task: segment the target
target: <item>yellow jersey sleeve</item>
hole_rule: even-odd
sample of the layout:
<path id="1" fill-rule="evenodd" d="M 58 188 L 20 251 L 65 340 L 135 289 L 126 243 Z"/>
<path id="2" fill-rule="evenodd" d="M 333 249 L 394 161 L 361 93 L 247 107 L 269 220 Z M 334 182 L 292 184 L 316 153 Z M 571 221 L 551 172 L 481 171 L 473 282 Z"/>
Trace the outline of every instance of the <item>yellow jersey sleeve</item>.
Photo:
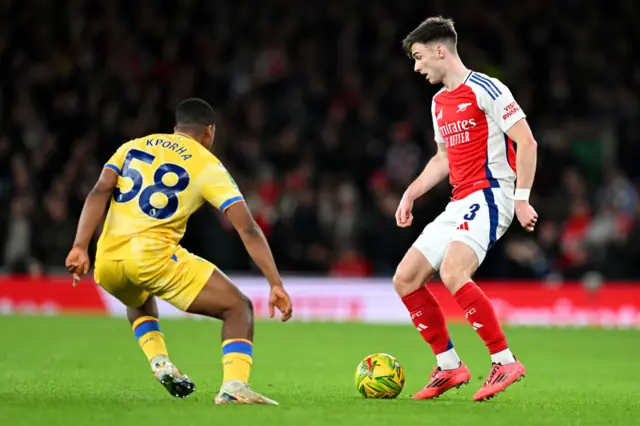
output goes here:
<path id="1" fill-rule="evenodd" d="M 114 171 L 121 176 L 124 163 L 127 151 L 126 144 L 122 144 L 117 150 L 105 164 L 104 167 L 106 169 L 110 169 Z"/>
<path id="2" fill-rule="evenodd" d="M 244 200 L 243 196 L 232 177 L 221 163 L 211 162 L 204 171 L 202 175 L 202 184 L 201 189 L 203 198 L 219 210 L 224 211 L 233 204 Z"/>

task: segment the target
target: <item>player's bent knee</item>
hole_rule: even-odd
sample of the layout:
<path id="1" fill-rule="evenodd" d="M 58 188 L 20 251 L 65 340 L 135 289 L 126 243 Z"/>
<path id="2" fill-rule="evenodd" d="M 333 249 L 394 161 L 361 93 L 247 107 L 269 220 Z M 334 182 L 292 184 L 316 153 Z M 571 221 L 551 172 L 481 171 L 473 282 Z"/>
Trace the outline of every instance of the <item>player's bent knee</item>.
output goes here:
<path id="1" fill-rule="evenodd" d="M 443 283 L 452 294 L 458 291 L 465 283 L 469 281 L 471 277 L 466 274 L 458 269 L 450 263 L 444 262 L 443 263 L 440 270 L 440 277 Z"/>
<path id="2" fill-rule="evenodd" d="M 241 317 L 246 319 L 252 321 L 254 316 L 254 306 L 252 301 L 248 297 L 241 293 L 235 302 L 235 303 L 230 304 L 229 308 L 223 313 L 223 319 L 227 319 L 233 317 L 237 318 Z"/>
<path id="3" fill-rule="evenodd" d="M 449 246 L 440 269 L 440 277 L 444 284 L 452 294 L 456 292 L 463 286 L 470 281 L 479 263 L 477 254 L 471 246 L 466 243 L 458 241 L 453 241 Z"/>
<path id="4" fill-rule="evenodd" d="M 396 292 L 396 293 L 402 297 L 404 296 L 404 284 L 402 280 L 399 276 L 397 270 L 392 279 L 393 285 Z"/>
<path id="5" fill-rule="evenodd" d="M 138 307 L 134 308 L 130 307 L 127 307 L 127 316 L 132 325 L 134 321 L 143 316 L 148 316 L 156 318 L 159 318 L 159 311 L 154 296 L 149 295 L 144 303 Z"/>
<path id="6" fill-rule="evenodd" d="M 425 284 L 435 273 L 431 267 L 427 268 L 420 268 L 401 262 L 393 276 L 393 286 L 398 296 L 403 297 L 415 291 Z"/>
<path id="7" fill-rule="evenodd" d="M 244 308 L 248 316 L 252 317 L 253 319 L 254 311 L 254 307 L 253 303 L 247 296 L 243 295 L 243 300 Z"/>
<path id="8" fill-rule="evenodd" d="M 416 284 L 415 273 L 398 268 L 395 273 L 393 277 L 393 282 L 394 288 L 397 293 L 401 298 L 409 294 L 419 288 L 420 284 Z"/>
<path id="9" fill-rule="evenodd" d="M 432 278 L 435 273 L 434 269 L 422 254 L 412 249 L 407 254 L 398 266 L 393 277 L 394 288 L 399 296 L 403 297 L 413 292 L 419 288 Z"/>

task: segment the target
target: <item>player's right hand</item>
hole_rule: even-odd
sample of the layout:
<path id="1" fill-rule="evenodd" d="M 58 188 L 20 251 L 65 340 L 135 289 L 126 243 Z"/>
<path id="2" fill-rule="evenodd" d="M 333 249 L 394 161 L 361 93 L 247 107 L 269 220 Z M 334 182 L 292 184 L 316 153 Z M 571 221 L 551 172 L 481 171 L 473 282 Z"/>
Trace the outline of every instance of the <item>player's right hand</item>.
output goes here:
<path id="1" fill-rule="evenodd" d="M 269 300 L 269 314 L 272 319 L 275 314 L 275 307 L 281 312 L 281 321 L 285 322 L 289 320 L 292 316 L 292 303 L 290 297 L 286 291 L 282 286 L 275 286 L 271 288 Z"/>
<path id="2" fill-rule="evenodd" d="M 412 224 L 413 218 L 412 212 L 413 202 L 409 200 L 403 196 L 400 202 L 396 212 L 396 220 L 397 226 L 402 227 L 408 227 Z"/>
<path id="3" fill-rule="evenodd" d="M 73 247 L 70 252 L 65 262 L 65 265 L 68 270 L 73 276 L 73 286 L 75 287 L 79 282 L 81 277 L 87 273 L 89 269 L 90 263 L 89 257 L 87 252 L 88 251 L 77 247 Z"/>

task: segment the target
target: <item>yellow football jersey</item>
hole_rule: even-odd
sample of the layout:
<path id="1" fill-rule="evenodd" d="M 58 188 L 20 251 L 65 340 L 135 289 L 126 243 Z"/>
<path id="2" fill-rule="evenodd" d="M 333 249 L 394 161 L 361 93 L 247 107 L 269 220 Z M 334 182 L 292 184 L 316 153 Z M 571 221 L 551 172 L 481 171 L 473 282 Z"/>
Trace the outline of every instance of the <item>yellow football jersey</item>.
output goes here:
<path id="1" fill-rule="evenodd" d="M 185 231 L 188 218 L 206 201 L 222 211 L 244 198 L 236 184 L 222 164 L 212 153 L 193 139 L 183 134 L 154 134 L 127 142 L 120 147 L 104 167 L 112 170 L 119 175 L 117 187 L 114 191 L 97 249 L 97 257 L 110 260 L 132 259 L 167 258 L 174 254 Z"/>

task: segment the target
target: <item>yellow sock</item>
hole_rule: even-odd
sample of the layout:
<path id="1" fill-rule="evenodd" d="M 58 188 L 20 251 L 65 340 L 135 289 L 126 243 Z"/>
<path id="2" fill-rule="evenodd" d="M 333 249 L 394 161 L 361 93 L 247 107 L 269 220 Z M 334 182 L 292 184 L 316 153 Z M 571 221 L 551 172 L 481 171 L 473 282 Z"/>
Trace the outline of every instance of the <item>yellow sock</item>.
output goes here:
<path id="1" fill-rule="evenodd" d="M 164 337 L 159 326 L 159 320 L 156 318 L 148 316 L 144 316 L 137 319 L 132 326 L 133 331 L 142 349 L 149 361 L 160 354 L 168 357 L 168 352 L 165 344 Z"/>
<path id="2" fill-rule="evenodd" d="M 248 383 L 252 362 L 252 342 L 244 339 L 230 339 L 224 341 L 222 345 L 223 357 L 222 356 L 223 370 L 223 383 L 233 380 L 237 380 Z"/>

